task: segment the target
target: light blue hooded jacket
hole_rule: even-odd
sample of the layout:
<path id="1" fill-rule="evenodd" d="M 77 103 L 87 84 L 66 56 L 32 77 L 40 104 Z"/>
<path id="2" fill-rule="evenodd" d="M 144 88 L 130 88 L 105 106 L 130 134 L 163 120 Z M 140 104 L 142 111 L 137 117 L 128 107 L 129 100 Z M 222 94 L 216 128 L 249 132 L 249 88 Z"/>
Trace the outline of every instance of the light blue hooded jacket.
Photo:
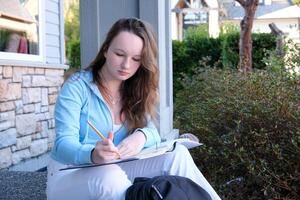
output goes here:
<path id="1" fill-rule="evenodd" d="M 107 105 L 93 80 L 91 71 L 84 71 L 76 73 L 65 82 L 58 96 L 55 108 L 55 125 L 56 137 L 54 145 L 51 152 L 51 158 L 64 164 L 84 164 L 91 163 L 91 152 L 97 141 L 101 139 L 87 124 L 88 120 L 93 123 L 100 132 L 107 138 L 108 132 L 112 130 L 113 124 L 112 116 Z M 157 130 L 153 123 L 149 120 L 147 127 L 139 128 L 146 136 L 146 142 L 144 147 L 148 147 L 160 143 L 161 139 Z M 114 139 L 113 144 L 118 145 L 128 134 L 128 130 L 125 123 L 118 131 L 114 133 Z"/>

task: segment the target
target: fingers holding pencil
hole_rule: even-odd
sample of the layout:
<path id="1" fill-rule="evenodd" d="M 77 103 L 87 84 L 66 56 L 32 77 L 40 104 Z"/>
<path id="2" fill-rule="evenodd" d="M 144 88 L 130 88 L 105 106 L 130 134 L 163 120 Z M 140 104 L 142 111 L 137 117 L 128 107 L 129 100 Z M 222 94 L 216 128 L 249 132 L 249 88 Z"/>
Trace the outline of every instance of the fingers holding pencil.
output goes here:
<path id="1" fill-rule="evenodd" d="M 116 159 L 118 154 L 118 150 L 114 145 L 110 139 L 106 139 L 104 140 L 100 140 L 97 142 L 95 147 L 93 151 L 92 152 L 92 161 L 95 163 L 104 163 L 108 161 L 114 160 Z"/>
<path id="2" fill-rule="evenodd" d="M 108 134 L 108 138 L 107 138 L 89 121 L 87 121 L 88 125 L 101 137 L 102 141 L 98 141 L 96 145 L 95 149 L 93 153 L 93 160 L 100 160 L 104 161 L 116 159 L 116 158 L 118 159 L 121 157 L 119 152 L 118 149 L 119 148 L 116 148 L 112 141 L 113 141 L 114 135 L 112 131 L 111 130 Z M 94 158 L 96 154 L 98 158 Z"/>
<path id="3" fill-rule="evenodd" d="M 114 136 L 113 130 L 112 132 L 111 130 L 108 134 L 108 139 L 113 142 Z M 118 147 L 116 153 L 117 155 L 117 159 L 121 158 L 121 156 L 119 152 Z"/>
<path id="4" fill-rule="evenodd" d="M 114 134 L 113 131 L 110 131 L 108 134 L 108 140 L 109 138 L 112 142 L 114 138 Z"/>

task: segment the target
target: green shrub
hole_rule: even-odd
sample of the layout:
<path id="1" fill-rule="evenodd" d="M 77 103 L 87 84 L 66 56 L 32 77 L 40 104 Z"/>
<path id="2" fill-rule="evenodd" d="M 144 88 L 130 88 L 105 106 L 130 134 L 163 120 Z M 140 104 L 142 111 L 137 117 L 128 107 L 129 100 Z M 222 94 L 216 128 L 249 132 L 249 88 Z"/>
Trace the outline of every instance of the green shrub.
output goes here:
<path id="1" fill-rule="evenodd" d="M 276 46 L 276 39 L 274 35 L 267 33 L 253 33 L 252 36 L 252 44 L 253 48 L 252 53 L 253 68 L 258 69 L 263 69 L 267 66 L 266 65 L 263 61 L 263 59 L 266 55 L 266 51 L 269 50 L 274 50 Z M 239 44 L 240 34 L 237 32 L 233 32 L 231 33 L 223 34 L 220 36 L 222 52 L 222 63 L 224 67 L 235 68 L 237 68 L 239 61 Z"/>
<path id="2" fill-rule="evenodd" d="M 220 31 L 220 36 L 227 35 L 225 34 L 239 33 L 240 31 L 240 26 L 236 24 L 232 23 L 224 23 L 226 24 L 221 24 Z"/>
<path id="3" fill-rule="evenodd" d="M 210 38 L 208 32 L 208 26 L 207 24 L 203 24 L 195 27 L 189 27 L 187 30 L 185 34 L 184 43 L 182 44 L 186 45 L 186 51 L 188 59 L 190 63 L 190 67 L 186 73 L 188 74 L 195 69 L 192 69 L 196 67 L 197 67 L 202 59 L 202 58 L 206 57 L 210 57 L 209 65 L 214 66 L 216 62 L 220 61 L 221 51 L 220 45 L 221 45 L 219 38 Z M 172 57 L 176 59 L 176 55 Z M 218 66 L 221 67 L 221 65 Z"/>
<path id="4" fill-rule="evenodd" d="M 293 76 L 300 72 L 300 57 L 299 52 L 300 54 L 300 48 L 299 44 L 294 43 L 291 39 L 287 39 L 284 44 L 283 49 L 284 55 L 282 56 L 277 55 L 276 50 L 266 50 L 266 54 L 267 56 L 261 61 L 264 62 L 268 70 L 271 70 L 277 72 L 281 72 L 287 73 Z"/>
<path id="5" fill-rule="evenodd" d="M 72 2 L 69 7 L 66 11 L 64 29 L 65 29 L 66 47 L 66 55 L 68 63 L 71 69 L 72 68 L 80 68 L 81 63 L 80 62 L 80 34 L 79 5 L 79 1 L 77 0 L 76 1 L 72 1 Z"/>
<path id="6" fill-rule="evenodd" d="M 199 63 L 203 58 L 210 57 L 208 64 L 210 66 L 216 66 L 220 68 L 231 68 L 236 69 L 239 61 L 239 33 L 235 31 L 227 33 L 222 33 L 219 38 L 209 38 L 204 27 L 201 28 L 189 28 L 186 34 L 186 38 L 182 42 L 178 41 L 173 41 L 173 66 L 174 94 L 176 94 L 178 90 L 182 89 L 179 78 L 184 74 L 191 76 L 196 68 L 199 68 Z M 259 69 L 264 69 L 266 66 L 264 59 L 269 52 L 275 49 L 276 45 L 275 38 L 272 34 L 258 33 L 260 34 L 253 34 L 253 67 Z"/>
<path id="7" fill-rule="evenodd" d="M 179 78 L 180 78 L 182 73 L 186 73 L 190 74 L 192 70 L 193 69 L 191 60 L 187 52 L 187 46 L 185 43 L 185 41 L 179 41 L 175 40 L 174 39 L 172 48 L 173 58 L 173 76 L 174 82 L 173 86 L 175 94 L 181 87 L 180 84 L 180 82 L 176 80 Z"/>
<path id="8" fill-rule="evenodd" d="M 221 44 L 219 38 L 199 38 L 196 40 L 186 40 L 187 50 L 187 52 L 192 63 L 193 63 L 192 67 L 197 67 L 200 61 L 205 57 L 209 57 L 211 58 L 208 64 L 213 67 L 220 59 L 221 55 Z M 222 67 L 221 62 L 218 67 Z"/>
<path id="9" fill-rule="evenodd" d="M 196 40 L 204 38 L 209 38 L 208 25 L 209 24 L 201 24 L 197 26 L 192 26 L 188 28 L 187 29 L 184 33 L 184 36 L 185 40 Z"/>
<path id="10" fill-rule="evenodd" d="M 69 41 L 67 45 L 67 57 L 69 62 L 70 68 L 80 68 L 81 64 L 80 57 L 80 40 L 75 39 L 70 41 Z"/>
<path id="11" fill-rule="evenodd" d="M 266 57 L 266 53 L 264 53 L 268 50 L 275 50 L 276 46 L 276 38 L 274 35 L 267 33 L 254 33 L 252 34 L 253 46 L 252 54 L 253 60 L 253 68 L 258 69 L 264 69 L 266 68 L 266 64 L 262 60 Z"/>
<path id="12" fill-rule="evenodd" d="M 295 77 L 288 77 L 283 74 L 265 70 L 257 70 L 246 76 L 239 73 L 235 70 L 225 69 L 199 68 L 192 77 L 185 76 L 182 81 L 182 90 L 177 94 L 174 112 L 174 125 L 182 132 L 191 132 L 197 135 L 205 145 L 192 151 L 196 163 L 223 199 L 300 199 L 300 120 L 299 93 L 300 81 Z"/>
<path id="13" fill-rule="evenodd" d="M 177 92 L 182 89 L 180 79 L 183 75 L 192 76 L 194 71 L 201 66 L 201 62 L 204 58 L 208 61 L 207 65 L 220 68 L 231 68 L 236 69 L 239 62 L 239 39 L 240 35 L 237 31 L 236 27 L 227 27 L 227 33 L 222 32 L 219 38 L 209 38 L 207 27 L 203 26 L 189 28 L 186 32 L 184 41 L 173 41 L 173 52 L 173 92 L 176 97 Z M 263 69 L 267 66 L 264 60 L 267 54 L 274 50 L 276 46 L 275 37 L 270 34 L 261 33 L 257 34 L 252 34 L 253 42 L 253 67 L 259 69 Z"/>
<path id="14" fill-rule="evenodd" d="M 196 27 L 189 27 L 185 33 L 185 37 L 183 41 L 178 41 L 174 40 L 172 46 L 173 52 L 172 50 L 173 56 L 173 89 L 174 95 L 182 88 L 179 79 L 183 76 L 181 74 L 192 75 L 194 70 L 199 67 L 199 64 L 204 57 L 209 57 L 209 64 L 213 66 L 217 65 L 221 68 L 221 64 L 218 62 L 220 58 L 221 53 L 220 48 L 220 39 L 209 38 L 207 25 L 201 25 Z"/>
<path id="15" fill-rule="evenodd" d="M 234 33 L 222 34 L 221 37 L 220 35 L 222 52 L 221 57 L 222 63 L 225 68 L 237 68 L 239 61 L 239 40 L 240 34 L 237 32 L 232 32 Z"/>
<path id="16" fill-rule="evenodd" d="M 10 34 L 10 32 L 4 29 L 0 29 L 0 51 L 4 51 L 6 47 L 6 45 L 8 41 Z"/>

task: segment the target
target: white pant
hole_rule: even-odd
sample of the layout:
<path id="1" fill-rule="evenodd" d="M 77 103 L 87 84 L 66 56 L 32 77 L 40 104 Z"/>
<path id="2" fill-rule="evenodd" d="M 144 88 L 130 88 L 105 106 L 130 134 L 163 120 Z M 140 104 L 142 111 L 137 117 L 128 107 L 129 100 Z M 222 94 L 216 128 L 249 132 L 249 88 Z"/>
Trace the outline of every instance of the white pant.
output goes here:
<path id="1" fill-rule="evenodd" d="M 65 199 L 80 200 L 90 199 L 97 200 L 124 200 L 127 188 L 131 186 L 135 177 L 152 177 L 160 175 L 174 175 L 183 176 L 189 178 L 206 190 L 211 195 L 212 199 L 216 200 L 220 198 L 202 174 L 194 163 L 189 151 L 183 145 L 176 145 L 175 151 L 163 155 L 147 159 L 128 162 L 124 163 L 87 168 L 59 171 L 60 168 L 67 167 L 51 159 L 48 166 L 47 197 L 48 200 L 67 200 Z"/>

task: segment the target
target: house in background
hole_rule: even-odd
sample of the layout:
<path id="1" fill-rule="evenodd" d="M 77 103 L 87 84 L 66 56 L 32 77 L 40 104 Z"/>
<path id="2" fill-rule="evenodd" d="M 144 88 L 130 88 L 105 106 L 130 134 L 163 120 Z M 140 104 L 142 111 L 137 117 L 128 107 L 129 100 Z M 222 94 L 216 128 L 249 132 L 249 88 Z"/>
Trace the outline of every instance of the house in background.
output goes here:
<path id="1" fill-rule="evenodd" d="M 194 14 L 194 25 L 201 23 L 208 23 L 210 35 L 214 37 L 218 35 L 220 27 L 227 24 L 232 24 L 240 27 L 240 22 L 244 16 L 244 9 L 234 0 L 221 0 L 217 1 L 205 0 L 172 0 L 173 4 L 172 5 L 172 39 L 180 40 L 183 36 L 183 31 L 187 26 L 188 20 L 185 19 Z M 269 23 L 275 23 L 277 27 L 285 33 L 285 35 L 297 42 L 300 42 L 299 26 L 300 20 L 300 8 L 292 3 L 290 0 L 259 0 L 259 5 L 256 12 L 252 32 L 270 33 Z M 207 21 L 203 20 L 199 20 L 206 14 L 207 16 Z"/>
<path id="2" fill-rule="evenodd" d="M 300 42 L 299 26 L 300 20 L 300 8 L 289 0 L 259 0 L 259 5 L 256 11 L 253 27 L 253 32 L 267 33 L 271 32 L 269 25 L 271 23 L 275 23 L 277 27 L 285 33 L 285 35 L 297 42 Z M 244 11 L 242 7 L 236 1 L 232 0 L 222 0 L 222 5 L 226 13 L 224 17 L 220 18 L 220 25 L 229 23 L 236 24 L 238 27 L 244 15 Z"/>
<path id="3" fill-rule="evenodd" d="M 35 171 L 46 166 L 48 157 L 48 153 L 52 146 L 55 135 L 54 130 L 54 119 L 53 114 L 55 101 L 63 80 L 64 69 L 66 68 L 64 54 L 64 31 L 63 8 L 63 0 L 0 0 L 0 159 L 0 169 Z"/>
<path id="4" fill-rule="evenodd" d="M 172 38 L 174 40 L 182 40 L 184 36 L 184 30 L 191 26 L 196 26 L 202 24 L 209 23 L 209 35 L 212 37 L 217 37 L 219 33 L 219 4 L 217 0 L 171 0 L 171 7 L 172 11 L 171 16 Z"/>

